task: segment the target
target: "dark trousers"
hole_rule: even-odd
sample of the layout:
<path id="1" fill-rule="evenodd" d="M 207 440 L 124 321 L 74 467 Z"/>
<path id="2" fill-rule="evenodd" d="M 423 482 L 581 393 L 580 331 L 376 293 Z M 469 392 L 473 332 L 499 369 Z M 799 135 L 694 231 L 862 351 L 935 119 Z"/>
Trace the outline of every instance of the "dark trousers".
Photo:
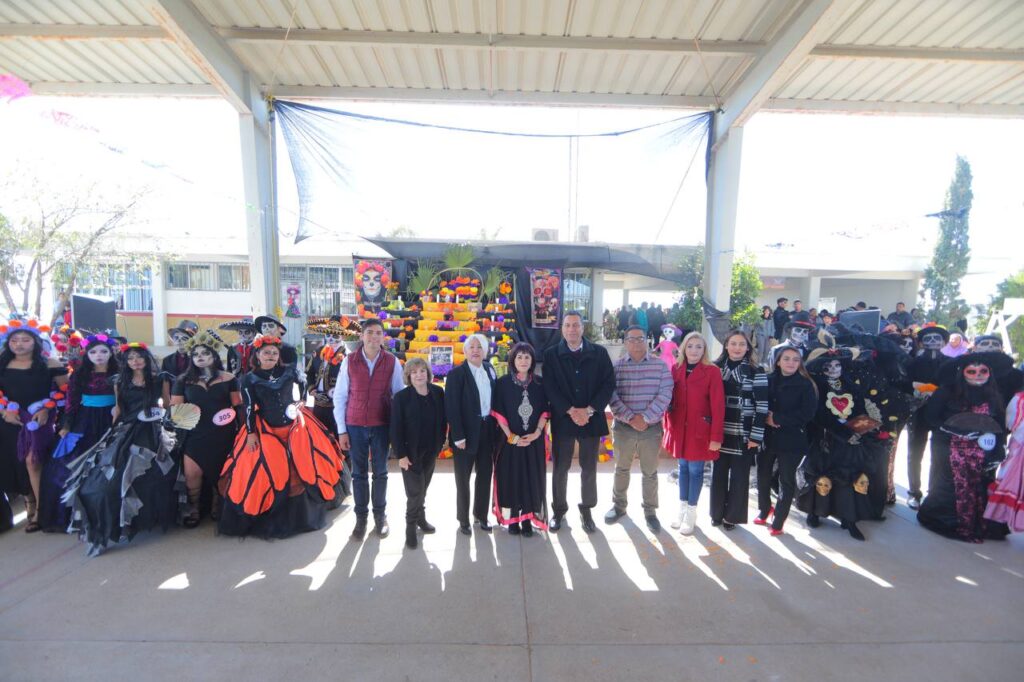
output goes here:
<path id="1" fill-rule="evenodd" d="M 412 527 L 425 516 L 425 496 L 433 474 L 437 458 L 437 452 L 432 455 L 423 455 L 418 461 L 402 472 L 403 483 L 407 497 L 406 516 L 407 527 Z"/>
<path id="2" fill-rule="evenodd" d="M 788 516 L 795 493 L 796 485 L 796 471 L 804 455 L 769 450 L 759 453 L 757 467 L 757 478 L 759 514 L 763 518 L 767 518 L 771 505 L 770 488 L 773 464 L 777 461 L 779 465 L 779 493 L 775 506 L 773 528 L 781 529 Z"/>
<path id="3" fill-rule="evenodd" d="M 386 503 L 387 479 L 387 462 L 389 451 L 389 429 L 387 425 L 367 427 L 348 425 L 348 433 L 351 447 L 349 454 L 352 464 L 354 511 L 357 517 L 366 517 L 371 499 L 369 473 L 372 469 L 373 486 L 372 491 L 372 507 L 375 518 L 384 515 Z"/>
<path id="4" fill-rule="evenodd" d="M 601 436 L 577 437 L 573 435 L 554 434 L 552 444 L 553 471 L 552 480 L 552 511 L 555 516 L 562 516 L 568 511 L 567 494 L 568 475 L 571 465 L 575 445 L 579 443 L 579 461 L 581 469 L 581 507 L 592 509 L 597 503 L 596 466 L 598 458 L 598 452 Z"/>
<path id="5" fill-rule="evenodd" d="M 742 455 L 722 454 L 713 462 L 710 492 L 710 514 L 713 521 L 723 521 L 734 524 L 745 524 L 747 520 L 750 469 L 752 464 L 753 450 L 747 450 L 747 454 Z"/>
<path id="6" fill-rule="evenodd" d="M 922 494 L 921 476 L 922 462 L 925 448 L 928 442 L 930 431 L 926 418 L 924 405 L 916 411 L 908 424 L 909 439 L 908 444 L 908 463 L 909 495 L 920 498 Z"/>
<path id="7" fill-rule="evenodd" d="M 465 450 L 453 447 L 454 470 L 457 496 L 457 518 L 460 524 L 469 525 L 470 491 L 470 477 L 475 466 L 476 476 L 473 493 L 473 518 L 486 520 L 488 515 L 492 482 L 494 443 L 496 424 L 493 418 L 487 417 L 481 426 L 479 442 L 475 452 L 469 453 Z"/>

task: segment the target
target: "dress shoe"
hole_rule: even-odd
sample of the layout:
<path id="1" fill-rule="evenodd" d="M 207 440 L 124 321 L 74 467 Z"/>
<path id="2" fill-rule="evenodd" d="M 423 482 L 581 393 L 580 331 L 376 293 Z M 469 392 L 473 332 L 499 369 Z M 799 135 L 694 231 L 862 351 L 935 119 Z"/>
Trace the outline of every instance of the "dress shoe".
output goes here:
<path id="1" fill-rule="evenodd" d="M 459 529 L 461 533 L 468 536 L 472 535 L 472 530 L 471 526 L 467 523 L 460 523 Z"/>
<path id="2" fill-rule="evenodd" d="M 866 539 L 855 523 L 851 523 L 847 525 L 847 529 L 851 537 L 859 541 L 865 541 Z"/>
<path id="3" fill-rule="evenodd" d="M 770 533 L 771 536 L 780 536 L 784 534 L 784 532 L 782 528 L 771 528 Z"/>
<path id="4" fill-rule="evenodd" d="M 645 515 L 646 524 L 649 530 L 653 533 L 659 533 L 661 530 L 661 525 L 656 515 L 651 514 L 649 515 Z"/>
<path id="5" fill-rule="evenodd" d="M 817 515 L 813 514 L 808 514 L 806 520 L 808 526 L 812 528 L 816 528 L 820 526 L 820 519 Z"/>
<path id="6" fill-rule="evenodd" d="M 405 544 L 407 548 L 412 549 L 416 549 L 418 545 L 417 535 L 415 527 L 408 527 L 406 530 L 406 539 Z"/>
<path id="7" fill-rule="evenodd" d="M 589 534 L 596 532 L 596 526 L 593 519 L 590 508 L 584 507 L 581 504 L 579 508 L 581 514 L 582 524 L 581 524 L 584 531 Z"/>
<path id="8" fill-rule="evenodd" d="M 521 524 L 521 533 L 523 537 L 532 537 L 534 533 L 531 521 L 523 521 Z"/>
<path id="9" fill-rule="evenodd" d="M 563 521 L 563 515 L 554 515 L 549 523 L 548 528 L 550 532 L 557 533 L 561 529 Z"/>
<path id="10" fill-rule="evenodd" d="M 712 519 L 711 525 L 714 527 L 717 527 L 723 524 L 721 519 Z"/>
<path id="11" fill-rule="evenodd" d="M 723 522 L 723 526 L 724 530 L 729 531 L 734 530 L 736 526 L 736 524 L 730 522 L 724 521 Z"/>
<path id="12" fill-rule="evenodd" d="M 350 537 L 353 541 L 361 541 L 365 536 L 367 525 L 367 517 L 357 517 L 356 522 Z"/>
<path id="13" fill-rule="evenodd" d="M 385 538 L 389 535 L 390 529 L 386 516 L 375 517 L 375 531 L 379 538 Z"/>
<path id="14" fill-rule="evenodd" d="M 508 533 L 513 536 L 520 535 L 521 531 L 520 527 L 518 523 L 510 523 L 507 528 Z"/>
<path id="15" fill-rule="evenodd" d="M 610 525 L 616 523 L 626 512 L 615 507 L 614 507 L 606 513 L 604 517 L 605 523 Z"/>
<path id="16" fill-rule="evenodd" d="M 479 519 L 479 518 L 475 520 L 479 526 L 480 530 L 484 532 L 491 532 L 492 527 L 486 519 Z"/>
<path id="17" fill-rule="evenodd" d="M 426 534 L 431 534 L 436 532 L 436 527 L 429 523 L 424 517 L 420 517 L 417 522 L 417 526 Z"/>

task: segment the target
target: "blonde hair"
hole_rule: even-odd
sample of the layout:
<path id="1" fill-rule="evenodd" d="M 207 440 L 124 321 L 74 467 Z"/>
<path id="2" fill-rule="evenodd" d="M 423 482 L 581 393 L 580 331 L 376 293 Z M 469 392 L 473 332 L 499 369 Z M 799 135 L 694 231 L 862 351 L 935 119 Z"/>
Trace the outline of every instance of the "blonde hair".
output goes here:
<path id="1" fill-rule="evenodd" d="M 426 361 L 421 358 L 416 357 L 408 360 L 404 364 L 402 372 L 404 384 L 411 387 L 411 376 L 412 372 L 418 369 L 425 369 L 428 377 L 428 383 L 432 382 L 434 378 L 430 367 Z"/>
<path id="2" fill-rule="evenodd" d="M 687 334 L 683 339 L 679 346 L 679 355 L 677 365 L 685 365 L 687 361 L 686 359 L 685 350 L 687 344 L 690 340 L 695 338 L 700 340 L 704 345 L 703 355 L 699 364 L 709 365 L 712 364 L 709 357 L 708 343 L 704 337 L 698 332 L 694 331 Z"/>

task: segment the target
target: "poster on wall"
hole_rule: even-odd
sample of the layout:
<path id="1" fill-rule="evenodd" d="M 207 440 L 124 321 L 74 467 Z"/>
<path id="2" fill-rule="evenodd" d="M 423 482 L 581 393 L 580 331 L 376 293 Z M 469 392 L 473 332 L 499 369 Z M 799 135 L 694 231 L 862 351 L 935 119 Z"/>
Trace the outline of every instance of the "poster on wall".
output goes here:
<path id="1" fill-rule="evenodd" d="M 353 256 L 355 302 L 360 311 L 379 312 L 385 302 L 385 291 L 393 276 L 393 262 L 389 259 L 372 259 Z"/>
<path id="2" fill-rule="evenodd" d="M 295 319 L 303 317 L 300 305 L 300 296 L 302 292 L 301 284 L 297 283 L 289 283 L 285 288 L 285 298 L 287 305 L 285 313 L 286 317 Z"/>
<path id="3" fill-rule="evenodd" d="M 557 329 L 559 325 L 559 320 L 562 292 L 562 269 L 542 268 L 527 268 L 530 278 L 532 322 L 532 328 L 549 329 Z"/>

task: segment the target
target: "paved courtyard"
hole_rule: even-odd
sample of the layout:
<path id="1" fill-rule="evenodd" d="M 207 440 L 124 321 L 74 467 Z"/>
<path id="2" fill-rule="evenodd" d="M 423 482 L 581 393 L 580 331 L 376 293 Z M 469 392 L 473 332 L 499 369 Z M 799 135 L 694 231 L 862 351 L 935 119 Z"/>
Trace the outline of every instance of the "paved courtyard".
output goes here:
<path id="1" fill-rule="evenodd" d="M 146 535 L 90 560 L 83 545 L 68 536 L 26 535 L 19 528 L 0 537 L 0 679 L 5 680 L 516 680 L 845 680 L 898 679 L 932 680 L 1019 679 L 1024 665 L 1024 538 L 970 545 L 941 538 L 919 527 L 902 500 L 883 523 L 862 523 L 868 542 L 857 543 L 830 521 L 810 535 L 796 512 L 780 539 L 751 524 L 728 533 L 710 526 L 703 510 L 698 531 L 688 539 L 666 528 L 678 489 L 665 478 L 673 463 L 665 460 L 660 485 L 664 531 L 654 536 L 644 528 L 635 474 L 628 519 L 588 537 L 571 511 L 568 528 L 551 537 L 515 538 L 502 531 L 462 537 L 454 519 L 454 485 L 450 462 L 441 463 L 428 497 L 428 516 L 439 528 L 416 550 L 405 550 L 401 477 L 393 472 L 388 491 L 392 536 L 352 544 L 348 539 L 354 520 L 349 508 L 333 513 L 326 531 L 273 542 L 218 537 L 207 521 L 198 530 Z M 599 469 L 600 517 L 610 504 L 612 462 Z"/>

